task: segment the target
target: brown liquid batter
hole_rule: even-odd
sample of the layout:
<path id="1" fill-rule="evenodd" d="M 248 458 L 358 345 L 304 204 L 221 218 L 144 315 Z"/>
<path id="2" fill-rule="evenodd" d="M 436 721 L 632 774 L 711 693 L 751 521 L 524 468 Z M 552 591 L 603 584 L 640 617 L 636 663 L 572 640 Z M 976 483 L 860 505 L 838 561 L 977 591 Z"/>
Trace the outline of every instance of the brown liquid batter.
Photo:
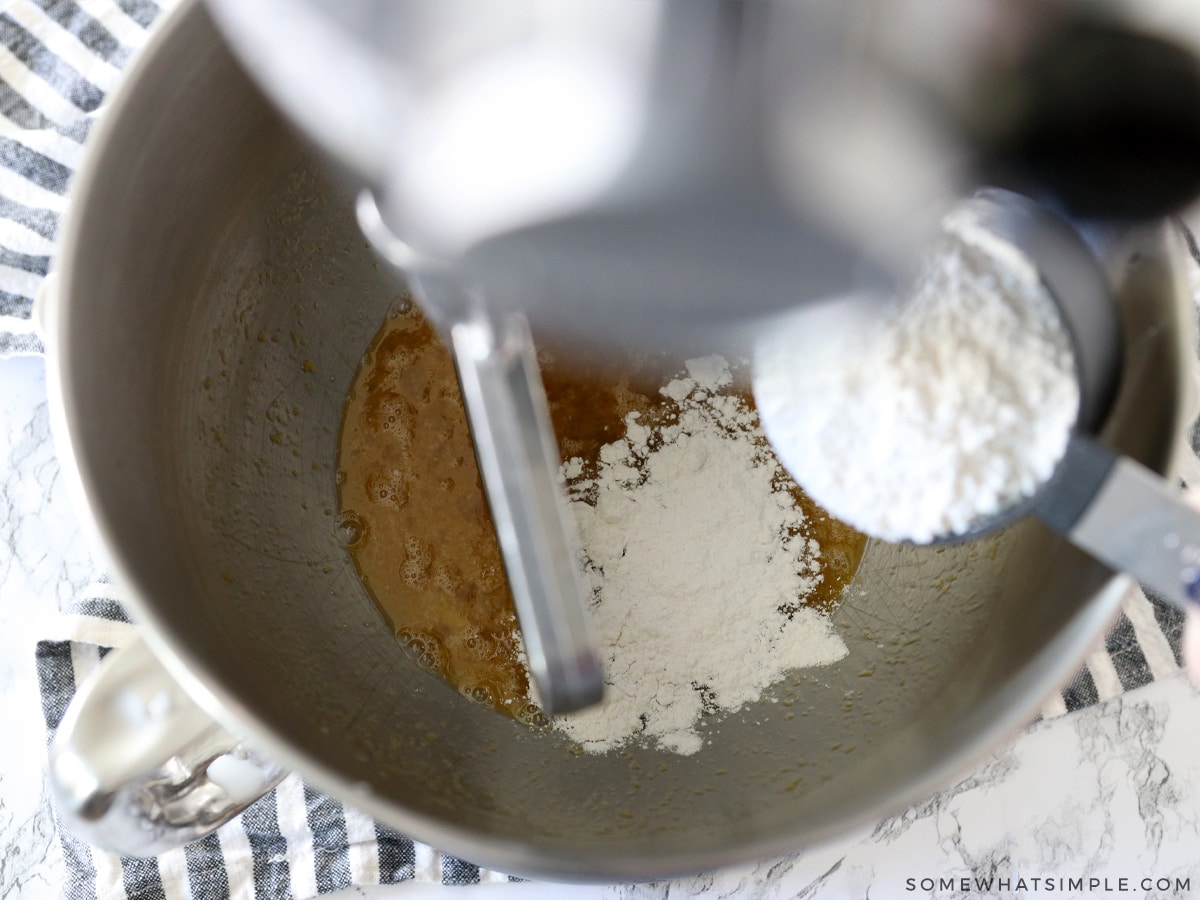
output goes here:
<path id="1" fill-rule="evenodd" d="M 527 674 L 518 654 L 518 628 L 450 354 L 413 304 L 407 304 L 389 317 L 367 351 L 347 397 L 340 437 L 338 479 L 341 534 L 362 579 L 404 646 L 421 664 L 476 700 L 522 719 L 534 720 L 540 713 L 528 700 Z M 601 447 L 623 435 L 626 414 L 636 411 L 649 423 L 670 415 L 667 402 L 656 390 L 676 368 L 644 361 L 623 365 L 619 373 L 585 373 L 558 362 L 545 350 L 539 355 L 553 422 L 563 458 L 580 458 L 594 467 Z M 807 516 L 806 534 L 819 543 L 823 580 L 808 597 L 798 597 L 792 612 L 802 604 L 830 611 L 856 570 L 865 545 L 865 537 L 831 518 L 789 481 L 788 485 Z"/>

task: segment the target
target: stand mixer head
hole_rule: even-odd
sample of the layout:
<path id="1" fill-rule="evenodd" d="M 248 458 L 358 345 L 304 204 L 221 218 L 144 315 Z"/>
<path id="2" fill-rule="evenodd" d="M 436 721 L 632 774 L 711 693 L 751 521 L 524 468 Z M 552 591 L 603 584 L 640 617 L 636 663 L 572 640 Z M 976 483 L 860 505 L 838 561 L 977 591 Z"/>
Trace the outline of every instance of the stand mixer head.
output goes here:
<path id="1" fill-rule="evenodd" d="M 993 183 L 1049 198 L 1069 212 L 1090 216 L 1156 217 L 1183 205 L 1200 187 L 1200 77 L 1191 52 L 1140 31 L 1110 8 L 1087 3 L 918 0 L 801 3 L 733 0 L 404 0 L 209 0 L 215 14 L 252 73 L 291 117 L 369 192 L 359 212 L 373 242 L 412 279 L 427 314 L 451 336 L 460 372 L 479 374 L 486 389 L 465 397 L 536 683 L 549 713 L 578 708 L 598 699 L 600 675 L 574 578 L 552 562 L 571 542 L 570 527 L 551 501 L 557 472 L 535 369 L 510 362 L 530 357 L 526 318 L 542 333 L 592 344 L 713 344 L 737 354 L 788 310 L 818 304 L 861 312 L 863 297 L 889 301 L 907 281 L 947 209 L 980 186 Z"/>
<path id="2" fill-rule="evenodd" d="M 358 182 L 374 191 L 387 227 L 423 261 L 449 266 L 467 283 L 486 284 L 490 307 L 520 309 L 539 325 L 594 342 L 648 334 L 654 342 L 684 330 L 738 329 L 781 309 L 907 282 L 914 263 L 949 206 L 983 184 L 1056 195 L 1081 214 L 1158 215 L 1191 197 L 1198 185 L 1193 153 L 1200 144 L 1199 82 L 1192 53 L 1136 29 L 1124 5 L 1069 2 L 963 4 L 941 0 L 794 3 L 777 0 L 492 1 L 264 0 L 253 4 L 210 0 L 211 7 L 250 70 L 284 110 Z"/>

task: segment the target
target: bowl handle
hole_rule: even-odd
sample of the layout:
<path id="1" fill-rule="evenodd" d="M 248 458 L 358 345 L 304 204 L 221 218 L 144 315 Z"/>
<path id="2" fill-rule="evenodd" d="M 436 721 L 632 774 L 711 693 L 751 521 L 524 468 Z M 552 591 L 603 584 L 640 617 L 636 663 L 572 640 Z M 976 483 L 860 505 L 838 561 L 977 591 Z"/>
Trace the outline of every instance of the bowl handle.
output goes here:
<path id="1" fill-rule="evenodd" d="M 153 856 L 201 838 L 228 821 L 280 782 L 287 772 L 246 745 L 219 725 L 175 682 L 144 642 L 140 641 L 110 653 L 72 699 L 49 749 L 49 776 L 59 815 L 66 827 L 90 845 L 126 856 Z"/>

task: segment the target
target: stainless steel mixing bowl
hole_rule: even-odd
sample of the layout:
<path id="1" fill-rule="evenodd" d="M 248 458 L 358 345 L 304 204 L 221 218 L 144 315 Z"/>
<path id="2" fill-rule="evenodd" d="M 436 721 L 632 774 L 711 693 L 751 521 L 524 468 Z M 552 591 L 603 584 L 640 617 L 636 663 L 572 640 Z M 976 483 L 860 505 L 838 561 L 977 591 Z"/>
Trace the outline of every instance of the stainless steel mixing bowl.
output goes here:
<path id="1" fill-rule="evenodd" d="M 790 851 L 896 809 L 947 782 L 1031 719 L 1046 696 L 1072 674 L 1114 616 L 1126 584 L 1034 522 L 1022 522 L 989 542 L 935 549 L 871 545 L 835 619 L 850 651 L 837 665 L 796 672 L 747 709 L 703 720 L 704 751 L 685 758 L 638 745 L 609 755 L 578 755 L 563 736 L 536 731 L 476 705 L 418 667 L 402 650 L 354 574 L 335 527 L 335 458 L 342 401 L 363 351 L 401 289 L 375 259 L 353 222 L 351 195 L 280 121 L 228 55 L 200 4 L 190 4 L 161 31 L 95 135 L 64 239 L 57 306 L 51 315 L 52 390 L 64 456 L 73 461 L 100 539 L 130 591 L 133 610 L 169 670 L 205 708 L 320 787 L 414 837 L 487 866 L 529 876 L 618 881 L 675 875 Z M 1177 276 L 1178 238 L 1158 224 L 1126 231 L 1106 261 L 1121 300 L 1126 349 L 1120 394 L 1102 438 L 1160 472 L 1168 471 L 1187 417 L 1185 362 L 1191 352 L 1191 311 Z"/>

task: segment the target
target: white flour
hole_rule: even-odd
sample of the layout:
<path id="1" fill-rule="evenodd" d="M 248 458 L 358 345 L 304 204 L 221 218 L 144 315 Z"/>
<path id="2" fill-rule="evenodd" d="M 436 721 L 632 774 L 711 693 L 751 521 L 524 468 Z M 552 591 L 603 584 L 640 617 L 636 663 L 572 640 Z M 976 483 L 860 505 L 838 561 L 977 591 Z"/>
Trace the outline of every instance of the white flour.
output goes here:
<path id="1" fill-rule="evenodd" d="M 1051 475 L 1066 446 L 1080 404 L 1068 335 L 1034 268 L 1018 251 L 959 217 L 946 220 L 942 244 L 927 263 L 908 302 L 875 329 L 833 345 L 814 342 L 808 334 L 778 332 L 762 344 L 755 356 L 754 393 L 766 434 L 796 481 L 830 513 L 875 538 L 923 542 L 967 531 L 979 521 L 1033 494 Z"/>
<path id="2" fill-rule="evenodd" d="M 624 438 L 602 448 L 598 474 L 587 478 L 578 459 L 563 465 L 587 552 L 587 570 L 595 596 L 593 617 L 606 657 L 607 696 L 601 708 L 555 719 L 555 724 L 590 751 L 603 752 L 639 735 L 681 755 L 697 751 L 703 742 L 696 728 L 703 711 L 734 710 L 753 700 L 789 669 L 832 663 L 848 652 L 826 617 L 802 607 L 789 619 L 779 608 L 802 599 L 819 580 L 819 546 L 803 535 L 804 515 L 781 480 L 782 470 L 764 441 L 754 413 L 738 397 L 723 391 L 732 381 L 727 363 L 716 356 L 688 362 L 688 375 L 663 388 L 679 418 L 665 425 L 646 426 L 631 413 Z"/>

